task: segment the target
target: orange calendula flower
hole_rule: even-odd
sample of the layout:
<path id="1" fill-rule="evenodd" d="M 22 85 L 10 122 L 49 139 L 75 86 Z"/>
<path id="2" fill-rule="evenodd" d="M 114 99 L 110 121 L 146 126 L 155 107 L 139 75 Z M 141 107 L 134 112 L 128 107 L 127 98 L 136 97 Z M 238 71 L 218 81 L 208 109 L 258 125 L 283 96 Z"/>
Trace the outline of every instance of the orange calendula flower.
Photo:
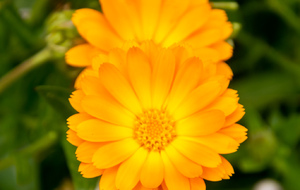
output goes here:
<path id="1" fill-rule="evenodd" d="M 237 123 L 244 114 L 243 106 L 238 103 L 238 96 L 236 91 L 228 88 L 229 79 L 221 73 L 222 67 L 218 68 L 217 64 L 202 60 L 188 53 L 188 49 L 182 46 L 163 48 L 152 43 L 143 43 L 138 47 L 129 47 L 122 49 L 113 49 L 106 56 L 100 55 L 93 60 L 91 72 L 85 75 L 80 82 L 82 88 L 74 91 L 70 99 L 72 106 L 79 112 L 68 119 L 69 128 L 68 135 L 68 141 L 78 147 L 76 151 L 77 158 L 81 163 L 79 169 L 83 176 L 88 178 L 102 175 L 100 182 L 100 189 L 107 190 L 133 190 L 151 189 L 190 190 L 194 189 L 202 190 L 206 188 L 203 179 L 213 181 L 228 179 L 234 172 L 229 162 L 220 155 L 235 152 L 239 146 L 246 138 L 247 129 Z"/>
<path id="2" fill-rule="evenodd" d="M 75 12 L 72 20 L 82 37 L 86 39 L 87 43 L 75 47 L 69 50 L 66 55 L 66 60 L 70 65 L 82 67 L 91 66 L 93 57 L 99 53 L 108 53 L 111 49 L 122 46 L 124 42 L 133 41 L 140 43 L 148 40 L 152 40 L 156 43 L 164 47 L 169 47 L 177 43 L 183 43 L 192 47 L 200 59 L 210 59 L 218 62 L 229 59 L 232 55 L 232 47 L 225 40 L 232 34 L 232 24 L 227 21 L 227 16 L 224 10 L 212 9 L 208 0 L 141 0 L 137 1 L 131 0 L 100 0 L 103 12 L 103 14 L 93 9 L 80 9 Z"/>

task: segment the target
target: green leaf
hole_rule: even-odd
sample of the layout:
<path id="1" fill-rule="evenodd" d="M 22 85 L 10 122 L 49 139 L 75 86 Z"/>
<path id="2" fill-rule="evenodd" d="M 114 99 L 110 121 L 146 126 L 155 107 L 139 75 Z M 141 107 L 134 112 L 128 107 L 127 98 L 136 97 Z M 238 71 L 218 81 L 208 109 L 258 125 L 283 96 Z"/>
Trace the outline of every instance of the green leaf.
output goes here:
<path id="1" fill-rule="evenodd" d="M 66 119 L 67 118 L 71 115 L 75 113 L 75 110 L 73 109 L 68 101 L 68 97 L 69 98 L 72 91 L 69 89 L 64 88 L 55 86 L 51 86 L 43 85 L 45 86 L 40 86 L 36 87 L 36 89 L 39 93 L 39 94 L 45 98 L 50 105 Z"/>
<path id="2" fill-rule="evenodd" d="M 16 169 L 17 175 L 17 180 L 18 184 L 24 186 L 24 185 L 31 186 L 32 189 L 39 189 L 38 186 L 39 183 L 38 166 L 34 158 L 28 155 L 23 154 L 19 154 L 15 156 Z"/>
<path id="3" fill-rule="evenodd" d="M 292 148 L 296 147 L 298 143 L 300 140 L 300 124 L 299 126 L 300 120 L 300 115 L 293 115 L 291 116 L 276 126 L 275 124 L 275 128 L 278 130 L 276 132 L 278 137 L 282 142 L 286 144 L 290 147 Z M 288 129 L 286 128 L 288 125 Z"/>
<path id="4" fill-rule="evenodd" d="M 62 140 L 62 144 L 65 154 L 67 161 L 67 162 L 74 186 L 75 190 L 94 190 L 96 186 L 98 179 L 99 178 L 94 178 L 90 179 L 84 178 L 82 176 L 78 171 L 78 169 L 80 162 L 77 160 L 75 155 L 76 147 L 67 142 L 66 138 L 64 137 Z"/>
<path id="5" fill-rule="evenodd" d="M 262 73 L 249 76 L 244 78 L 237 81 L 233 80 L 232 85 L 231 83 L 231 88 L 238 90 L 239 95 L 241 104 L 243 104 L 247 111 L 247 107 L 251 107 L 260 109 L 272 104 L 286 99 L 287 100 L 292 97 L 296 98 L 297 92 L 296 86 L 293 77 L 289 75 L 283 73 L 273 72 L 267 73 Z"/>
<path id="6" fill-rule="evenodd" d="M 296 154 L 290 151 L 286 151 L 289 152 L 283 156 L 282 155 L 278 155 L 275 157 L 274 158 L 275 160 L 273 165 L 274 167 L 277 171 L 282 179 L 284 187 L 288 190 L 300 189 L 299 173 L 300 169 L 299 159 L 299 155 Z"/>

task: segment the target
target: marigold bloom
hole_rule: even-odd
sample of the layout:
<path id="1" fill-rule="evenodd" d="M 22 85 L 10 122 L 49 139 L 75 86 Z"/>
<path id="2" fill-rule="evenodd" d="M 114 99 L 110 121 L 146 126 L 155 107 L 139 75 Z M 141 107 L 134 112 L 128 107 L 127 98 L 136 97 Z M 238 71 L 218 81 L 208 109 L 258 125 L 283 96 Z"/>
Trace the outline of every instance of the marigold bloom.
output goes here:
<path id="1" fill-rule="evenodd" d="M 165 49 L 150 43 L 144 43 L 139 47 L 129 47 L 122 49 L 114 49 L 105 56 L 101 55 L 93 60 L 93 70 L 82 78 L 81 83 L 82 88 L 74 91 L 70 99 L 70 103 L 79 113 L 72 116 L 68 119 L 69 128 L 68 135 L 68 141 L 78 147 L 76 153 L 78 159 L 81 163 L 79 169 L 84 177 L 94 177 L 102 175 L 100 182 L 100 189 L 109 190 L 117 189 L 121 190 L 164 189 L 177 190 L 205 189 L 204 179 L 212 181 L 227 179 L 234 173 L 232 166 L 221 154 L 228 154 L 236 151 L 238 147 L 246 138 L 247 129 L 236 123 L 244 114 L 243 106 L 238 103 L 238 96 L 236 91 L 228 88 L 229 80 L 217 68 L 216 63 L 207 62 L 189 54 L 189 50 L 182 46 Z"/>
<path id="2" fill-rule="evenodd" d="M 164 47 L 169 47 L 177 43 L 183 43 L 192 47 L 196 54 L 201 59 L 210 59 L 216 61 L 223 61 L 229 59 L 232 55 L 232 48 L 225 40 L 232 34 L 232 25 L 228 20 L 227 16 L 224 10 L 212 9 L 208 0 L 150 0 L 141 0 L 137 1 L 129 0 L 100 0 L 102 6 L 103 14 L 93 9 L 80 9 L 75 12 L 72 20 L 82 37 L 86 39 L 87 43 L 75 47 L 69 50 L 66 55 L 66 62 L 73 66 L 85 67 L 92 65 L 92 58 L 99 53 L 106 53 L 113 48 L 120 47 L 127 41 L 133 41 L 140 43 L 148 40 L 152 40 L 156 43 Z"/>

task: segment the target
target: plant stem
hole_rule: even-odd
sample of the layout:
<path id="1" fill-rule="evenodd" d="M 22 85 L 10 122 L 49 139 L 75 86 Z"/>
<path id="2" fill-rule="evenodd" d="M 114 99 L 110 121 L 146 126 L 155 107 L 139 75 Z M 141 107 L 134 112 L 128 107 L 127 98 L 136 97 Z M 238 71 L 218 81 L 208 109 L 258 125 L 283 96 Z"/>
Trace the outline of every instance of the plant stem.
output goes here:
<path id="1" fill-rule="evenodd" d="M 238 3 L 234 2 L 213 2 L 211 3 L 213 8 L 221 9 L 230 10 L 237 10 L 239 7 Z"/>
<path id="2" fill-rule="evenodd" d="M 25 74 L 36 67 L 46 62 L 51 59 L 52 55 L 51 49 L 46 47 L 36 54 L 27 60 L 23 62 L 14 68 L 5 75 L 4 76 L 0 78 L 0 94 L 12 83 Z"/>

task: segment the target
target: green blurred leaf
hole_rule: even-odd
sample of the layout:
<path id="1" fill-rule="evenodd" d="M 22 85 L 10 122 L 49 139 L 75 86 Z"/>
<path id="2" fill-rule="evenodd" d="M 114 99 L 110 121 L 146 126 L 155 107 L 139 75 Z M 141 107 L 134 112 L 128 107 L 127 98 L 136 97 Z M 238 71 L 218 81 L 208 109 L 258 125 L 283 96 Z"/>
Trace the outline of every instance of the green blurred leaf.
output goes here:
<path id="1" fill-rule="evenodd" d="M 281 141 L 289 146 L 289 147 L 294 148 L 295 148 L 300 141 L 300 115 L 293 115 L 279 123 L 273 127 L 277 129 L 276 132 L 278 137 Z"/>
<path id="2" fill-rule="evenodd" d="M 33 190 L 37 190 L 40 188 L 38 187 L 39 181 L 39 175 L 38 171 L 37 164 L 34 159 L 29 155 L 20 154 L 15 156 L 16 169 L 17 173 L 17 183 L 20 185 L 30 185 L 32 189 Z"/>
<path id="3" fill-rule="evenodd" d="M 240 102 L 246 107 L 251 107 L 260 109 L 277 102 L 290 98 L 295 97 L 296 99 L 297 93 L 297 89 L 293 77 L 284 73 L 272 72 L 266 73 L 257 73 L 247 77 L 238 80 L 234 80 L 230 86 L 234 89 L 238 90 L 240 98 Z"/>
<path id="4" fill-rule="evenodd" d="M 240 165 L 240 169 L 245 172 L 258 172 L 262 171 L 267 168 L 274 157 L 275 155 L 278 143 L 273 133 L 269 128 L 264 128 L 266 129 L 262 129 L 251 135 L 247 141 L 246 148 L 246 154 L 241 160 Z"/>
<path id="5" fill-rule="evenodd" d="M 56 86 L 48 86 L 44 85 L 46 86 L 40 86 L 36 87 L 36 89 L 41 96 L 43 96 L 54 109 L 61 114 L 62 114 L 63 118 L 67 118 L 71 115 L 75 113 L 75 110 L 73 109 L 68 101 L 68 99 L 72 91 L 69 89 L 64 88 Z"/>
<path id="6" fill-rule="evenodd" d="M 288 154 L 282 155 L 278 155 L 275 157 L 273 158 L 275 159 L 274 164 L 274 168 L 276 169 L 280 176 L 280 177 L 284 179 L 282 180 L 286 190 L 291 190 L 300 189 L 300 185 L 299 176 L 300 166 L 299 159 L 300 159 L 299 155 L 296 154 L 292 152 L 288 152 Z"/>
<path id="7" fill-rule="evenodd" d="M 72 145 L 67 141 L 65 137 L 63 137 L 62 140 L 62 144 L 65 154 L 67 161 L 68 166 L 71 174 L 75 190 L 94 190 L 96 186 L 98 179 L 99 178 L 94 178 L 90 179 L 84 178 L 82 176 L 78 171 L 78 169 L 80 162 L 77 160 L 75 155 L 76 147 Z"/>

